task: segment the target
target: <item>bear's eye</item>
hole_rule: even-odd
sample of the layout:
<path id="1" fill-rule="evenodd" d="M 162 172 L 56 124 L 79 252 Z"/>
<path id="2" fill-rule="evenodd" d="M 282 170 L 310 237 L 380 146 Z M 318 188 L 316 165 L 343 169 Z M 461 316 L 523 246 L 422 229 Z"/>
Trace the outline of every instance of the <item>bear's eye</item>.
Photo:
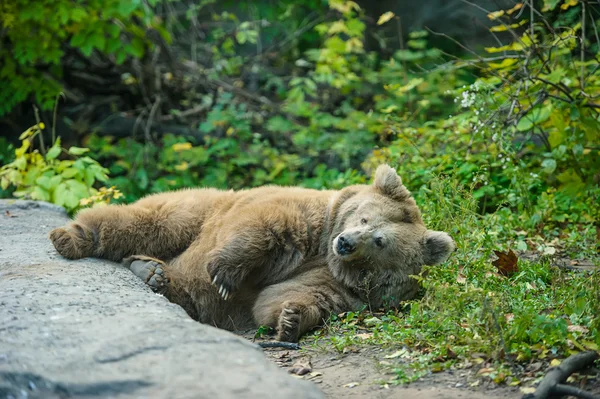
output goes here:
<path id="1" fill-rule="evenodd" d="M 361 221 L 362 224 L 367 224 L 368 220 L 366 218 L 362 218 Z"/>
<path id="2" fill-rule="evenodd" d="M 378 247 L 383 248 L 384 244 L 383 243 L 383 239 L 381 237 L 377 237 L 375 240 L 375 243 Z"/>

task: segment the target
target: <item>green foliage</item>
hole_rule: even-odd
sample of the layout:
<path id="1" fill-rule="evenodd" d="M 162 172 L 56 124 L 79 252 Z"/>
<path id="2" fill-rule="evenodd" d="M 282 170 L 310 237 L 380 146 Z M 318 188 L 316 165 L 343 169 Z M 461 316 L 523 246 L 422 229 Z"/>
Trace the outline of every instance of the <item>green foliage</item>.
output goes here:
<path id="1" fill-rule="evenodd" d="M 600 90 L 600 76 L 595 59 L 580 58 L 581 37 L 586 41 L 580 22 L 560 30 L 549 30 L 544 19 L 530 24 L 534 36 L 527 30 L 522 33 L 514 31 L 514 25 L 523 25 L 526 20 L 514 21 L 517 8 L 490 14 L 489 18 L 501 23 L 489 29 L 494 32 L 511 31 L 515 40 L 504 46 L 486 49 L 493 57 L 479 57 L 474 61 L 462 61 L 436 68 L 422 78 L 412 79 L 400 89 L 407 94 L 424 87 L 440 88 L 436 93 L 420 93 L 425 99 L 434 98 L 429 109 L 420 109 L 408 116 L 406 110 L 390 104 L 389 129 L 399 133 L 392 144 L 376 152 L 366 165 L 387 161 L 400 165 L 400 174 L 410 176 L 414 187 L 426 186 L 436 174 L 457 176 L 464 185 L 475 184 L 475 198 L 479 200 L 481 212 L 494 212 L 499 206 L 508 205 L 517 212 L 521 223 L 531 229 L 549 222 L 555 225 L 566 221 L 589 224 L 598 219 L 598 171 L 600 167 L 600 144 L 598 106 L 592 100 Z M 470 69 L 479 67 L 478 78 L 470 84 L 462 85 L 452 77 L 456 67 Z M 442 108 L 445 95 L 455 96 L 456 109 Z M 451 78 L 445 88 L 437 82 L 426 82 L 442 70 L 441 80 Z M 388 84 L 388 89 L 398 89 Z"/>
<path id="2" fill-rule="evenodd" d="M 3 41 L 5 45 L 0 53 L 0 78 L 3 83 L 0 89 L 0 116 L 8 112 L 16 105 L 33 96 L 42 109 L 51 109 L 62 88 L 60 81 L 63 73 L 60 60 L 67 54 L 83 55 L 82 60 L 97 52 L 120 65 L 130 58 L 140 58 L 144 56 L 147 47 L 151 45 L 146 37 L 146 29 L 155 29 L 168 41 L 169 35 L 155 18 L 149 8 L 141 1 L 100 0 L 86 1 L 81 0 L 37 1 L 18 0 L 0 4 L 0 22 L 3 29 Z M 149 4 L 155 4 L 157 0 L 152 0 Z"/>
<path id="3" fill-rule="evenodd" d="M 107 170 L 88 156 L 83 156 L 89 149 L 72 146 L 67 151 L 61 147 L 61 141 L 58 137 L 49 149 L 43 154 L 33 147 L 34 139 L 38 137 L 43 146 L 41 135 L 45 125 L 41 123 L 26 130 L 19 138 L 22 142 L 21 147 L 16 149 L 14 161 L 6 164 L 0 169 L 0 187 L 4 190 L 12 186 L 17 190 L 12 193 L 15 197 L 50 202 L 64 207 L 71 213 L 87 205 L 101 203 L 107 203 L 113 198 L 117 198 L 121 195 L 114 187 L 97 190 L 92 186 L 97 182 L 107 182 Z M 74 159 L 58 160 L 59 156 L 65 152 Z"/>

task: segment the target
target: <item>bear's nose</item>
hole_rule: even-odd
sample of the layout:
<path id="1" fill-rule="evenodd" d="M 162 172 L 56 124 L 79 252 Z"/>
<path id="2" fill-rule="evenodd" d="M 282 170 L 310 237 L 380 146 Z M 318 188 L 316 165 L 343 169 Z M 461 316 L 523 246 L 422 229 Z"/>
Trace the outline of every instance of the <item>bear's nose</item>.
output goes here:
<path id="1" fill-rule="evenodd" d="M 351 238 L 340 235 L 338 238 L 337 248 L 337 252 L 341 255 L 345 255 L 350 254 L 356 250 L 356 245 L 355 241 Z"/>

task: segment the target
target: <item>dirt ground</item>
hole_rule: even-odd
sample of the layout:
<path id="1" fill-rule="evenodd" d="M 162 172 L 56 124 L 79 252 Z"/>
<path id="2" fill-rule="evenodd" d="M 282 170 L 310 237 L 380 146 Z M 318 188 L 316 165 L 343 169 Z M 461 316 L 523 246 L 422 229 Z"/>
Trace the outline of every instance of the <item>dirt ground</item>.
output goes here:
<path id="1" fill-rule="evenodd" d="M 295 377 L 313 382 L 331 399 L 341 398 L 346 399 L 362 398 L 371 399 L 509 399 L 523 398 L 524 393 L 519 387 L 499 386 L 490 381 L 475 377 L 476 369 L 452 370 L 430 374 L 418 381 L 407 385 L 384 384 L 394 376 L 392 370 L 395 359 L 384 359 L 392 350 L 373 347 L 366 347 L 345 353 L 341 353 L 304 346 L 299 350 L 272 348 L 264 349 L 265 356 Z M 586 384 L 579 387 L 593 394 L 600 394 L 600 371 L 594 370 Z M 253 340 L 253 331 L 241 334 L 248 340 Z"/>
<path id="2" fill-rule="evenodd" d="M 521 398 L 523 394 L 518 387 L 498 387 L 493 384 L 480 384 L 475 387 L 471 387 L 473 371 L 467 370 L 448 371 L 431 374 L 419 381 L 406 386 L 384 384 L 394 376 L 389 367 L 381 366 L 380 362 L 388 352 L 377 348 L 365 348 L 343 354 L 333 351 L 327 351 L 303 346 L 301 350 L 293 350 L 277 348 L 263 349 L 267 357 L 295 377 L 314 382 L 329 398 L 405 399 L 411 398 L 418 399 L 482 399 L 486 398 L 495 399 Z M 245 333 L 244 338 L 252 340 L 252 333 Z"/>

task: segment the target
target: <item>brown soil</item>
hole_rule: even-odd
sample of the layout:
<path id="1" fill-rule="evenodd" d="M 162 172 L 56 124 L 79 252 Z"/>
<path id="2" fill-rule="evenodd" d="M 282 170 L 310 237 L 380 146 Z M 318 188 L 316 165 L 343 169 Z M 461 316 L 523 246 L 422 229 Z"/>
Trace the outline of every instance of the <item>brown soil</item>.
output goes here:
<path id="1" fill-rule="evenodd" d="M 298 350 L 271 348 L 263 350 L 266 356 L 295 377 L 314 382 L 329 398 L 404 399 L 412 398 L 419 399 L 482 399 L 486 398 L 495 399 L 521 398 L 523 394 L 518 387 L 497 386 L 491 382 L 479 382 L 477 386 L 470 386 L 475 381 L 474 370 L 452 370 L 431 374 L 416 382 L 406 385 L 385 384 L 394 377 L 392 359 L 388 361 L 389 365 L 379 363 L 389 351 L 371 347 L 356 349 L 345 354 L 307 347 Z M 253 334 L 248 332 L 245 337 L 251 341 Z"/>

